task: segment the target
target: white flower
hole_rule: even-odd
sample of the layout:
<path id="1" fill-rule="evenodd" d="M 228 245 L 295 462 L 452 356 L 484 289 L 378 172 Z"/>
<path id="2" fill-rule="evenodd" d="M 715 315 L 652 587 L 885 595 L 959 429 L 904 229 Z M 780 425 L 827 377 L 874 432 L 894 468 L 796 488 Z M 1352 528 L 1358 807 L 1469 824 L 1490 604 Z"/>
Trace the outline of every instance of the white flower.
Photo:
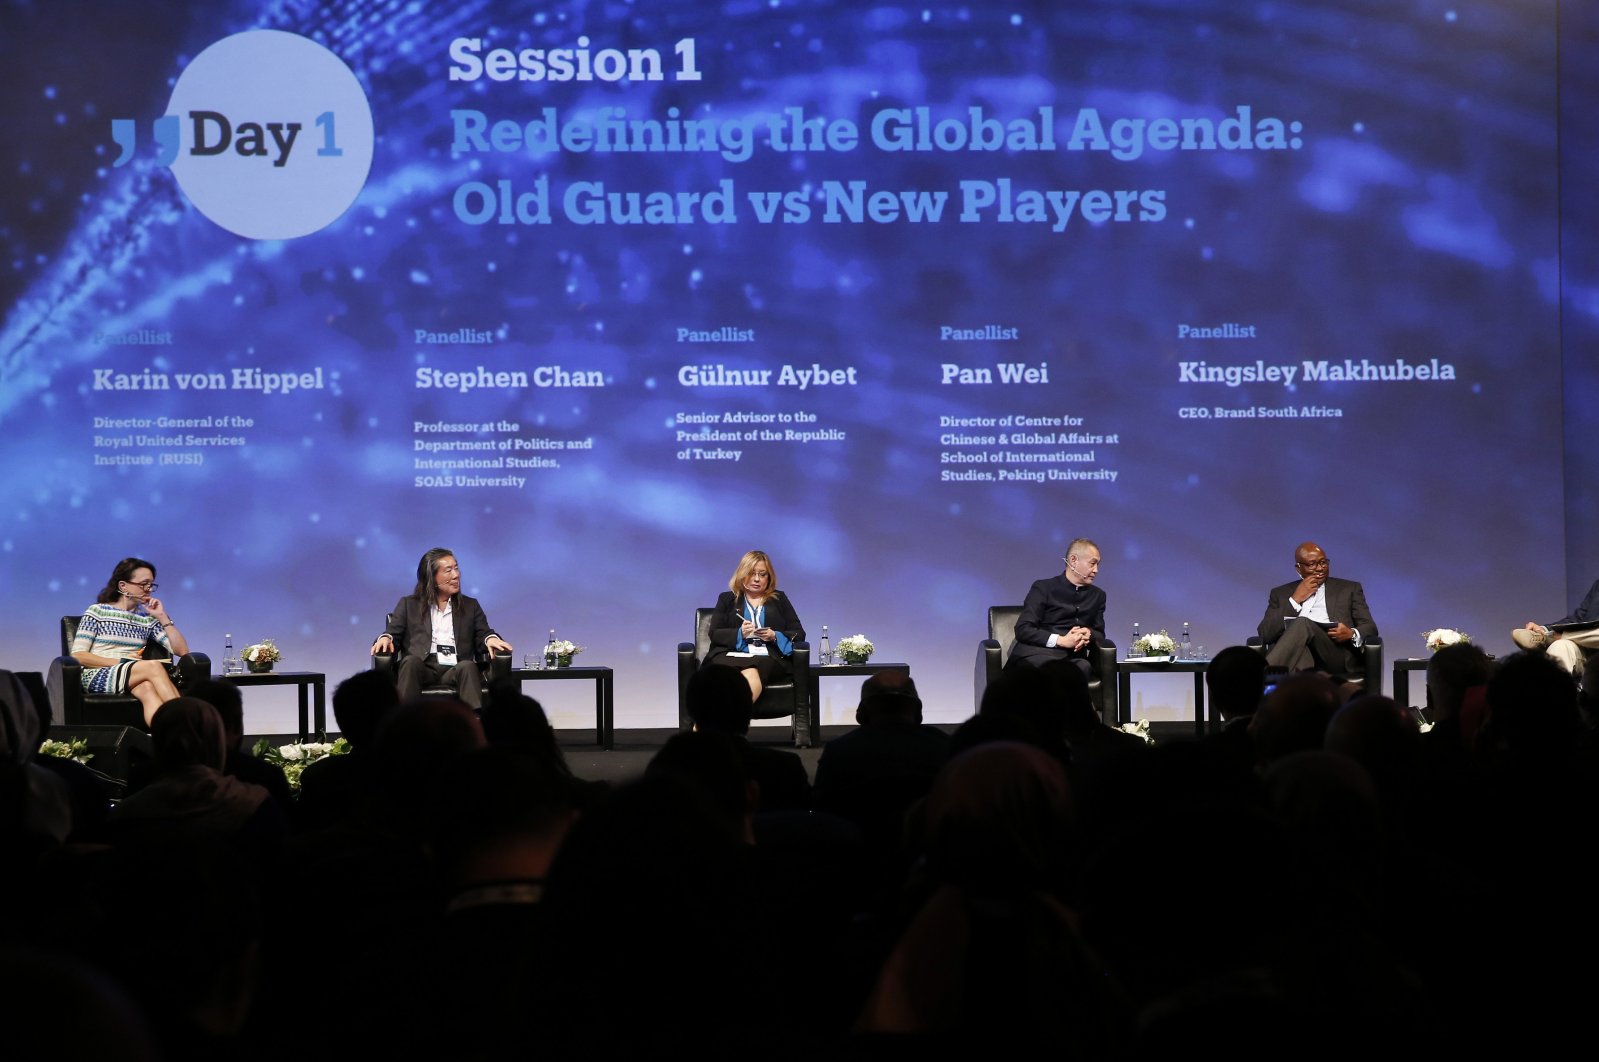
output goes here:
<path id="1" fill-rule="evenodd" d="M 298 742 L 276 747 L 271 746 L 266 738 L 259 739 L 252 751 L 258 757 L 282 768 L 292 790 L 298 791 L 300 787 L 300 777 L 306 767 L 329 756 L 346 755 L 349 751 L 349 744 L 345 738 L 341 737 L 332 742 Z"/>
<path id="2" fill-rule="evenodd" d="M 1150 734 L 1150 725 L 1148 719 L 1140 719 L 1135 722 L 1123 724 L 1119 729 L 1126 733 L 1139 737 L 1147 743 L 1153 743 Z"/>
<path id="3" fill-rule="evenodd" d="M 258 663 L 263 661 L 274 662 L 282 659 L 282 653 L 273 640 L 268 638 L 259 643 L 249 645 L 243 650 L 241 655 L 245 660 Z"/>
<path id="4" fill-rule="evenodd" d="M 1162 630 L 1142 636 L 1135 641 L 1133 648 L 1135 652 L 1145 655 L 1163 655 L 1173 653 L 1177 646 L 1166 630 Z"/>
<path id="5" fill-rule="evenodd" d="M 836 649 L 839 653 L 846 656 L 855 655 L 868 655 L 875 651 L 875 645 L 863 634 L 857 634 L 843 637 L 837 642 Z"/>
<path id="6" fill-rule="evenodd" d="M 1446 646 L 1471 642 L 1470 636 L 1463 632 L 1452 628 L 1437 628 L 1422 633 L 1427 648 L 1434 652 Z"/>

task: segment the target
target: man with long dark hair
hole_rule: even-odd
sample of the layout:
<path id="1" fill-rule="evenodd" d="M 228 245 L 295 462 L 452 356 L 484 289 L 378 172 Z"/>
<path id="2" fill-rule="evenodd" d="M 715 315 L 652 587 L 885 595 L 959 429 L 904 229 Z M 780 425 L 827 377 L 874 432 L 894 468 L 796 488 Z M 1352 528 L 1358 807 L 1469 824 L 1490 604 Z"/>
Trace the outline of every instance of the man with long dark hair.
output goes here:
<path id="1" fill-rule="evenodd" d="M 398 673 L 398 690 L 402 703 L 417 698 L 424 683 L 447 683 L 454 686 L 461 701 L 476 709 L 481 703 L 481 676 L 475 657 L 478 652 L 511 653 L 513 648 L 490 627 L 478 600 L 461 593 L 461 568 L 452 551 L 438 547 L 425 552 L 418 565 L 416 589 L 411 594 L 401 598 L 390 615 L 387 629 L 373 643 L 371 654 L 394 653 L 397 645 L 402 651 Z"/>

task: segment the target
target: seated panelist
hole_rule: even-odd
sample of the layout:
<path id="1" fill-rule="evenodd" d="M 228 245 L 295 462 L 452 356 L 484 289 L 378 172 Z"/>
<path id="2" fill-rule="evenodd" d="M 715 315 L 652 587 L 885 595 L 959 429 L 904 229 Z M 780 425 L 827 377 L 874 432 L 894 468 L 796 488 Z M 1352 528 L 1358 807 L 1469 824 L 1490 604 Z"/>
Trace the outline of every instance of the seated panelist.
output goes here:
<path id="1" fill-rule="evenodd" d="M 1315 542 L 1300 543 L 1295 552 L 1295 569 L 1300 579 L 1273 587 L 1257 633 L 1267 649 L 1267 665 L 1285 668 L 1290 671 L 1321 670 L 1333 674 L 1348 674 L 1362 670 L 1364 644 L 1379 637 L 1360 582 L 1330 577 L 1329 558 Z"/>
<path id="2" fill-rule="evenodd" d="M 788 597 L 778 589 L 777 576 L 767 553 L 754 549 L 744 554 L 730 579 L 728 591 L 720 593 L 710 625 L 710 648 L 702 666 L 731 667 L 741 671 L 751 690 L 753 704 L 767 685 L 792 677 L 793 643 L 805 641 L 805 631 Z"/>
<path id="3" fill-rule="evenodd" d="M 440 683 L 453 685 L 460 701 L 474 708 L 482 706 L 481 675 L 475 658 L 478 653 L 512 652 L 512 647 L 490 627 L 479 601 L 461 593 L 461 569 L 452 551 L 436 547 L 425 552 L 418 565 L 416 587 L 412 593 L 401 598 L 392 611 L 387 629 L 376 639 L 371 648 L 372 655 L 394 653 L 399 646 L 398 692 L 402 703 L 418 698 L 422 685 Z"/>
<path id="4" fill-rule="evenodd" d="M 1057 659 L 1070 659 L 1087 677 L 1090 673 L 1089 648 L 1094 642 L 1104 642 L 1106 592 L 1093 584 L 1100 566 L 1100 552 L 1096 544 L 1084 537 L 1072 540 L 1063 561 L 1065 568 L 1060 576 L 1034 581 L 1015 624 L 1015 641 L 1006 668 L 1038 667 Z"/>
<path id="5" fill-rule="evenodd" d="M 82 684 L 85 692 L 99 694 L 131 694 L 142 703 L 146 726 L 151 725 L 160 706 L 179 696 L 172 674 L 172 659 L 144 659 L 147 645 L 156 643 L 172 658 L 189 653 L 187 642 L 159 599 L 153 596 L 157 586 L 153 563 L 130 556 L 118 562 L 108 582 L 79 621 L 70 654 L 82 667 Z"/>

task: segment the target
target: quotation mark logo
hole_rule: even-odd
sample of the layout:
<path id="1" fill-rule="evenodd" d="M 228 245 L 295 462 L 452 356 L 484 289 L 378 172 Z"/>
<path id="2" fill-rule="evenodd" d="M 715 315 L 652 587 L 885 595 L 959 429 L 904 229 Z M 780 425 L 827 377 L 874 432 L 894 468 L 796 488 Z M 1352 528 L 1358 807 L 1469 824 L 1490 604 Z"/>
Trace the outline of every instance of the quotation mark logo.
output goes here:
<path id="1" fill-rule="evenodd" d="M 370 105 L 358 78 L 338 56 L 310 38 L 278 30 L 251 30 L 225 37 L 202 50 L 178 76 L 163 115 L 149 124 L 157 164 L 168 167 L 187 200 L 202 215 L 238 236 L 263 240 L 291 239 L 317 232 L 341 218 L 362 191 L 372 162 L 375 139 Z M 139 122 L 120 117 L 111 122 L 111 136 L 120 151 L 112 166 L 121 168 L 140 156 Z"/>
<path id="2" fill-rule="evenodd" d="M 158 149 L 156 160 L 157 164 L 170 167 L 176 158 L 179 147 L 179 121 L 176 116 L 168 115 L 155 119 L 152 125 L 153 137 Z M 120 167 L 131 161 L 135 154 L 137 145 L 137 123 L 132 119 L 112 119 L 112 140 L 120 148 L 120 153 L 112 167 Z"/>

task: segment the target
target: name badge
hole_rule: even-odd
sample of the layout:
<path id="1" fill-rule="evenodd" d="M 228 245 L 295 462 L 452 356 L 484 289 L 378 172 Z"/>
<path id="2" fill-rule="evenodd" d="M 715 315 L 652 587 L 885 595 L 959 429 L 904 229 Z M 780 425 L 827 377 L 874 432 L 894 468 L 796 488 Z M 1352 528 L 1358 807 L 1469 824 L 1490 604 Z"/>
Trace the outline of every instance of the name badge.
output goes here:
<path id="1" fill-rule="evenodd" d="M 456 663 L 456 646 L 440 644 L 435 646 L 435 654 L 438 664 L 442 667 L 453 667 Z"/>

